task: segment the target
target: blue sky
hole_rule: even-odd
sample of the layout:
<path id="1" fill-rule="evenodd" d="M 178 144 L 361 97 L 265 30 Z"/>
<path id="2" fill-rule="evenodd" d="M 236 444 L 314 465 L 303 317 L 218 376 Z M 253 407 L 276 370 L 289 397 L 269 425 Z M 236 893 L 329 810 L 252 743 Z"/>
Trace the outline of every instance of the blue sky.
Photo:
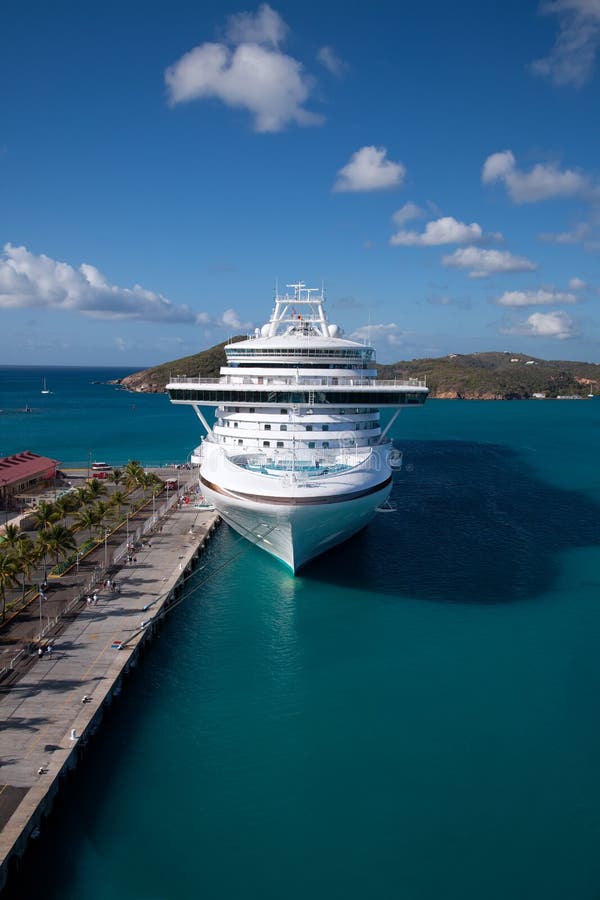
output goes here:
<path id="1" fill-rule="evenodd" d="M 0 40 L 2 111 L 0 125 L 0 359 L 3 364 L 150 365 L 187 355 L 263 323 L 269 314 L 275 280 L 326 286 L 329 317 L 351 336 L 373 340 L 380 361 L 496 349 L 600 362 L 600 155 L 598 49 L 600 45 L 600 0 L 405 3 L 295 2 L 249 5 L 243 2 L 57 2 L 49 5 L 23 2 L 4 17 Z"/>

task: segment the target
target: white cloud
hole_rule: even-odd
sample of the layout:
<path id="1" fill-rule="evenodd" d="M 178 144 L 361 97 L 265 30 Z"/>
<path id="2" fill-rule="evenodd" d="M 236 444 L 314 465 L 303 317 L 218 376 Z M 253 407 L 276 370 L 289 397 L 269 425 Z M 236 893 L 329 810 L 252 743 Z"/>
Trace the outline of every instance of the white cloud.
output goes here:
<path id="1" fill-rule="evenodd" d="M 533 271 L 537 268 L 537 264 L 524 257 L 516 256 L 507 251 L 502 251 L 470 247 L 457 249 L 454 253 L 444 256 L 442 260 L 444 266 L 465 269 L 470 269 L 469 278 L 482 278 L 498 273 Z"/>
<path id="2" fill-rule="evenodd" d="M 366 341 L 370 344 L 392 346 L 397 346 L 401 344 L 404 333 L 398 325 L 394 323 L 385 324 L 365 325 L 358 328 L 349 336 L 351 340 Z"/>
<path id="3" fill-rule="evenodd" d="M 558 291 L 552 291 L 540 289 L 535 291 L 511 291 L 505 292 L 496 300 L 496 304 L 507 307 L 522 307 L 540 305 L 549 305 L 563 303 L 567 303 L 572 304 L 578 302 L 575 294 Z"/>
<path id="4" fill-rule="evenodd" d="M 434 246 L 455 243 L 467 243 L 482 240 L 482 230 L 479 224 L 475 223 L 468 225 L 458 221 L 452 217 L 443 217 L 428 223 L 423 233 L 402 230 L 393 235 L 390 239 L 391 245 L 416 246 Z"/>
<path id="5" fill-rule="evenodd" d="M 578 243 L 583 241 L 590 231 L 590 226 L 586 223 L 582 222 L 569 231 L 556 233 L 549 233 L 547 232 L 538 234 L 538 239 L 547 243 L 551 243 L 565 245 Z"/>
<path id="6" fill-rule="evenodd" d="M 185 305 L 176 305 L 163 296 L 137 285 L 129 289 L 110 284 L 96 267 L 83 263 L 78 269 L 44 255 L 36 256 L 23 247 L 6 244 L 0 257 L 0 308 L 29 308 L 63 310 L 99 319 L 124 319 L 171 323 L 194 323 L 197 317 L 195 312 Z"/>
<path id="7" fill-rule="evenodd" d="M 587 283 L 583 280 L 577 277 L 573 277 L 569 280 L 568 285 L 571 290 L 582 290 L 587 287 Z"/>
<path id="8" fill-rule="evenodd" d="M 25 248 L 6 244 L 0 257 L 0 309 L 25 309 L 56 310 L 83 315 L 95 319 L 158 322 L 169 324 L 200 324 L 219 329 L 248 331 L 254 323 L 242 321 L 235 309 L 228 309 L 220 316 L 214 316 L 206 312 L 197 313 L 186 305 L 176 305 L 163 296 L 137 285 L 125 288 L 110 284 L 96 267 L 85 263 L 76 268 L 43 255 L 36 256 Z M 116 346 L 126 350 L 118 343 L 123 339 L 115 338 Z"/>
<path id="9" fill-rule="evenodd" d="M 575 336 L 576 332 L 575 322 L 563 311 L 557 311 L 548 313 L 533 313 L 523 322 L 518 323 L 508 328 L 501 329 L 502 333 L 509 334 L 515 334 L 563 340 Z"/>
<path id="10" fill-rule="evenodd" d="M 393 214 L 392 219 L 397 226 L 403 226 L 408 221 L 418 218 L 422 218 L 427 215 L 426 211 L 414 203 L 409 201 Z"/>
<path id="11" fill-rule="evenodd" d="M 226 329 L 230 331 L 248 332 L 253 327 L 253 323 L 249 321 L 243 321 L 235 309 L 228 309 L 220 316 L 214 316 L 206 312 L 201 312 L 196 315 L 196 323 L 200 325 L 208 326 L 209 329 L 208 334 L 211 329 Z"/>
<path id="12" fill-rule="evenodd" d="M 600 43 L 600 0 L 549 0 L 540 4 L 540 13 L 559 15 L 559 32 L 554 45 L 549 55 L 532 63 L 531 69 L 535 74 L 550 78 L 556 85 L 572 85 L 579 88 L 590 79 L 593 73 L 596 52 Z"/>
<path id="13" fill-rule="evenodd" d="M 339 77 L 343 74 L 347 67 L 347 64 L 340 59 L 331 46 L 322 46 L 317 53 L 317 60 L 332 74 Z"/>
<path id="14" fill-rule="evenodd" d="M 276 48 L 285 38 L 289 29 L 280 15 L 267 4 L 261 4 L 256 14 L 245 12 L 231 15 L 228 19 L 227 28 L 227 39 L 233 44 L 253 43 L 262 44 Z"/>
<path id="15" fill-rule="evenodd" d="M 386 159 L 388 149 L 371 146 L 365 146 L 354 153 L 350 160 L 338 173 L 338 177 L 333 190 L 339 192 L 369 191 L 387 189 L 398 187 L 402 184 L 406 171 L 405 166 L 401 162 L 396 163 Z"/>
<path id="16" fill-rule="evenodd" d="M 515 168 L 516 162 L 514 155 L 510 150 L 493 153 L 485 160 L 482 172 L 482 183 L 488 183 L 506 177 Z"/>
<path id="17" fill-rule="evenodd" d="M 226 36 L 233 48 L 223 43 L 205 43 L 190 50 L 164 72 L 171 105 L 198 99 L 217 98 L 230 107 L 246 109 L 254 116 L 254 129 L 259 132 L 278 132 L 292 122 L 303 126 L 320 124 L 322 117 L 308 111 L 302 106 L 308 98 L 312 85 L 300 62 L 280 52 L 278 46 L 285 36 L 287 27 L 278 14 L 264 3 L 255 15 L 243 13 L 230 17 Z"/>
<path id="18" fill-rule="evenodd" d="M 571 169 L 561 170 L 556 163 L 537 163 L 528 173 L 517 169 L 514 154 L 509 150 L 491 154 L 485 161 L 482 171 L 482 183 L 487 184 L 502 180 L 511 198 L 516 204 L 537 202 L 556 197 L 577 197 L 584 198 L 599 195 L 598 187 L 592 185 L 588 178 L 579 172 Z"/>
<path id="19" fill-rule="evenodd" d="M 253 322 L 246 322 L 242 321 L 238 313 L 233 309 L 227 309 L 215 324 L 223 326 L 233 330 L 246 332 L 253 327 Z"/>

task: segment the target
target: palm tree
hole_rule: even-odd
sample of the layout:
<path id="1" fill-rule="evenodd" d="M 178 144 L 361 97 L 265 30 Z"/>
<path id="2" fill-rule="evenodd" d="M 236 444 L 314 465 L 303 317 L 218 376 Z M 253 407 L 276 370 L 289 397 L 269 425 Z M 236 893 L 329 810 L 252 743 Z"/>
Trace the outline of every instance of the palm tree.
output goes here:
<path id="1" fill-rule="evenodd" d="M 60 520 L 64 525 L 67 515 L 72 512 L 77 507 L 74 505 L 79 503 L 73 493 L 66 493 L 61 496 L 55 501 L 54 506 L 59 515 Z"/>
<path id="2" fill-rule="evenodd" d="M 130 490 L 140 485 L 141 481 L 140 480 L 145 474 L 143 469 L 138 460 L 130 460 L 125 467 L 125 483 Z"/>
<path id="3" fill-rule="evenodd" d="M 24 598 L 26 575 L 30 577 L 30 571 L 34 561 L 32 553 L 34 545 L 29 537 L 21 531 L 19 527 L 9 522 L 5 529 L 4 540 L 2 548 L 12 560 L 15 565 L 15 574 L 23 574 L 22 587 L 22 594 Z"/>
<path id="4" fill-rule="evenodd" d="M 121 511 L 122 507 L 130 505 L 127 500 L 125 492 L 118 490 L 112 494 L 109 502 L 111 506 L 116 509 L 118 515 L 120 516 Z"/>
<path id="5" fill-rule="evenodd" d="M 2 601 L 2 621 L 4 621 L 6 614 L 6 590 L 16 585 L 16 565 L 13 559 L 9 553 L 3 552 L 0 555 L 0 594 Z"/>
<path id="6" fill-rule="evenodd" d="M 47 559 L 48 555 L 51 551 L 51 548 L 48 542 L 48 530 L 42 530 L 37 532 L 37 538 L 34 547 L 34 552 L 37 559 L 43 561 L 44 573 L 44 582 L 46 581 L 47 571 Z"/>
<path id="7" fill-rule="evenodd" d="M 99 530 L 104 531 L 106 519 L 110 516 L 111 508 L 109 502 L 98 500 L 92 505 L 91 510 L 95 518 L 95 523 L 98 527 Z"/>
<path id="8" fill-rule="evenodd" d="M 151 473 L 143 473 L 139 481 L 140 486 L 145 490 L 154 486 L 161 479 L 157 479 L 157 476 Z"/>
<path id="9" fill-rule="evenodd" d="M 58 518 L 58 514 L 53 504 L 41 500 L 33 516 L 35 528 L 41 531 L 44 531 L 50 527 Z"/>
<path id="10" fill-rule="evenodd" d="M 5 526 L 4 535 L 3 549 L 10 549 L 12 552 L 16 549 L 20 541 L 23 539 L 24 535 L 21 531 L 19 526 L 9 523 Z"/>
<path id="11" fill-rule="evenodd" d="M 87 486 L 87 499 L 95 500 L 107 493 L 107 486 L 97 479 L 92 479 Z"/>
<path id="12" fill-rule="evenodd" d="M 88 502 L 89 495 L 88 488 L 87 484 L 77 488 L 74 494 L 77 498 L 79 502 L 79 505 L 83 505 Z"/>
<path id="13" fill-rule="evenodd" d="M 54 554 L 57 565 L 60 557 L 65 558 L 76 549 L 76 543 L 72 530 L 60 524 L 54 524 L 46 533 L 46 544 L 48 551 Z"/>
<path id="14" fill-rule="evenodd" d="M 33 541 L 26 535 L 23 534 L 17 545 L 13 550 L 11 555 L 19 573 L 22 575 L 22 600 L 25 596 L 26 586 L 27 579 L 31 580 L 31 572 L 38 560 L 38 555 Z"/>
<path id="15" fill-rule="evenodd" d="M 88 529 L 90 540 L 92 537 L 92 532 L 94 527 L 97 523 L 96 515 L 92 507 L 88 507 L 80 510 L 77 514 L 75 520 L 77 528 Z"/>
<path id="16" fill-rule="evenodd" d="M 118 486 L 120 484 L 124 481 L 125 477 L 123 470 L 115 467 L 109 476 L 109 480 L 113 483 Z"/>

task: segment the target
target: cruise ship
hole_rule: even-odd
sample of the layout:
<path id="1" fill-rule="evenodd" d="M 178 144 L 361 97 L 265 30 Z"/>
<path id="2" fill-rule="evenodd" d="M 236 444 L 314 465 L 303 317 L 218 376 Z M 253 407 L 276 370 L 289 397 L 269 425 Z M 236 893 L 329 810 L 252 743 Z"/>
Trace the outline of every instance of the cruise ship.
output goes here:
<path id="1" fill-rule="evenodd" d="M 226 345 L 226 363 L 217 379 L 175 377 L 166 385 L 172 404 L 191 404 L 206 433 L 190 460 L 200 466 L 199 477 L 203 494 L 228 524 L 245 538 L 283 562 L 293 573 L 310 560 L 349 538 L 369 523 L 378 509 L 388 509 L 394 468 L 401 466 L 401 456 L 387 436 L 402 406 L 424 404 L 428 393 L 425 382 L 417 379 L 377 380 L 374 348 L 343 337 L 341 329 L 326 319 L 323 291 L 298 283 L 288 285 L 285 295 L 276 295 L 271 317 L 253 336 Z M 390 408 L 392 413 L 384 428 L 379 409 Z M 206 415 L 205 407 L 215 408 L 214 415 Z"/>

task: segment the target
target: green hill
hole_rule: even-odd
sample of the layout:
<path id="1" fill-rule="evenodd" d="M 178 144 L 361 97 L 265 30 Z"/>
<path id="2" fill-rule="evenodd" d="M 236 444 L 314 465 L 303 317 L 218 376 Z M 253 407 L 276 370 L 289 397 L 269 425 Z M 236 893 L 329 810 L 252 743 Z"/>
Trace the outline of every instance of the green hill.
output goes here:
<path id="1" fill-rule="evenodd" d="M 426 378 L 431 397 L 475 399 L 527 399 L 536 394 L 545 394 L 549 399 L 558 395 L 587 396 L 591 386 L 595 394 L 600 393 L 600 364 L 558 360 L 545 360 L 516 353 L 487 352 L 434 358 L 415 359 L 377 366 L 381 378 L 388 379 L 410 377 Z M 135 373 L 120 380 L 121 384 L 129 390 L 141 392 L 163 392 L 171 376 L 218 378 L 220 368 L 226 362 L 224 348 L 229 340 L 199 353 Z"/>
<path id="2" fill-rule="evenodd" d="M 161 393 L 165 391 L 165 387 L 172 376 L 184 376 L 191 377 L 200 376 L 206 378 L 218 378 L 221 365 L 225 365 L 226 359 L 224 348 L 228 344 L 236 341 L 245 339 L 245 336 L 237 336 L 196 354 L 185 357 L 134 373 L 117 381 L 131 391 Z"/>
<path id="3" fill-rule="evenodd" d="M 406 376 L 426 378 L 432 396 L 471 399 L 528 399 L 536 393 L 545 395 L 550 398 L 560 395 L 572 395 L 587 396 L 591 386 L 596 394 L 600 386 L 600 365 L 582 362 L 558 360 L 546 360 L 517 353 L 488 352 L 462 355 L 452 355 L 440 358 L 420 359 L 379 367 L 381 377 L 389 378 Z"/>

